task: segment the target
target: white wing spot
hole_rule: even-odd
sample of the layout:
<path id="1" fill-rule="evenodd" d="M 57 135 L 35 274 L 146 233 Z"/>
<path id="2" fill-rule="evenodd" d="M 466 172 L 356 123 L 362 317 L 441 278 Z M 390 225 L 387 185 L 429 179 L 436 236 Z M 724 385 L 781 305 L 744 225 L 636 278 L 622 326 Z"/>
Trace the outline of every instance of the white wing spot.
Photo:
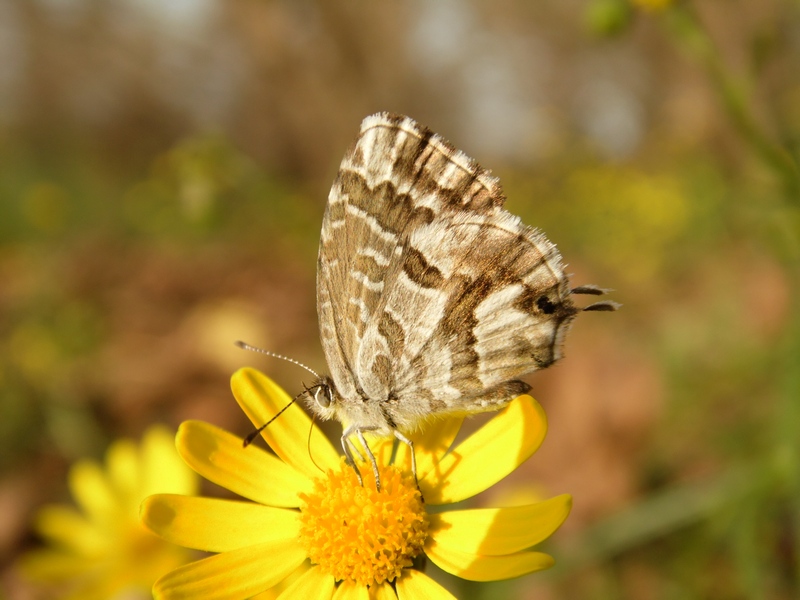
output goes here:
<path id="1" fill-rule="evenodd" d="M 372 258 L 380 266 L 384 267 L 389 265 L 390 261 L 385 255 L 371 247 L 366 247 L 357 249 L 357 255 Z"/>
<path id="2" fill-rule="evenodd" d="M 362 299 L 358 298 L 350 298 L 349 303 L 357 306 L 360 310 L 360 318 L 363 323 L 365 323 L 368 321 L 369 313 L 368 309 L 365 303 Z"/>
<path id="3" fill-rule="evenodd" d="M 350 275 L 354 280 L 371 291 L 379 293 L 382 292 L 384 285 L 383 281 L 373 282 L 375 281 L 370 280 L 366 274 L 360 271 L 355 270 L 351 270 Z"/>
<path id="4" fill-rule="evenodd" d="M 355 206 L 351 204 L 347 206 L 347 212 L 362 219 L 368 226 L 374 235 L 390 243 L 395 243 L 397 239 L 397 236 L 391 232 L 385 230 L 380 224 L 375 217 Z"/>

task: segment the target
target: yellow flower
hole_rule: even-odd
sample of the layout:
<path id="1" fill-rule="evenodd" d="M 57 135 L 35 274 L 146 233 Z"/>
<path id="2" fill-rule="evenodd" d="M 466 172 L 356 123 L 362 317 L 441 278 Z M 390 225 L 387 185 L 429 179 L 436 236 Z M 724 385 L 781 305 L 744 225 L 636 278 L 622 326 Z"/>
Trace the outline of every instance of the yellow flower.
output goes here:
<path id="1" fill-rule="evenodd" d="M 81 510 L 65 505 L 53 505 L 42 508 L 33 526 L 52 546 L 31 551 L 21 558 L 20 567 L 27 578 L 35 582 L 52 586 L 51 597 L 95 600 L 150 598 L 153 582 L 161 575 L 189 561 L 192 555 L 185 549 L 165 542 L 145 529 L 138 519 L 139 507 L 143 499 L 157 492 L 196 493 L 198 478 L 181 460 L 176 452 L 172 433 L 164 426 L 154 426 L 146 431 L 139 447 L 131 440 L 118 440 L 111 445 L 106 455 L 106 468 L 91 460 L 82 460 L 72 467 L 69 474 L 71 492 Z"/>
<path id="2" fill-rule="evenodd" d="M 370 443 L 380 466 L 381 489 L 378 493 L 369 466 L 361 464 L 364 486 L 300 407 L 293 405 L 261 434 L 278 457 L 256 447 L 243 448 L 241 439 L 202 421 L 183 422 L 177 434 L 177 450 L 197 473 L 251 501 L 159 495 L 146 499 L 142 506 L 142 522 L 168 541 L 218 554 L 182 567 L 162 577 L 154 586 L 155 598 L 245 599 L 250 597 L 315 598 L 447 599 L 453 596 L 415 567 L 424 554 L 443 570 L 468 580 L 487 581 L 511 578 L 550 567 L 555 562 L 549 555 L 528 549 L 551 535 L 565 521 L 571 507 L 571 496 L 562 495 L 543 502 L 514 508 L 426 511 L 426 507 L 460 502 L 494 485 L 532 455 L 544 438 L 547 424 L 541 407 L 530 396 L 522 396 L 448 453 L 463 419 L 441 420 L 413 437 L 419 480 L 419 491 L 409 471 L 409 452 L 400 444 L 391 463 L 393 443 L 374 440 Z M 290 402 L 290 397 L 267 377 L 251 369 L 242 369 L 231 378 L 235 397 L 254 424 L 260 425 Z"/>

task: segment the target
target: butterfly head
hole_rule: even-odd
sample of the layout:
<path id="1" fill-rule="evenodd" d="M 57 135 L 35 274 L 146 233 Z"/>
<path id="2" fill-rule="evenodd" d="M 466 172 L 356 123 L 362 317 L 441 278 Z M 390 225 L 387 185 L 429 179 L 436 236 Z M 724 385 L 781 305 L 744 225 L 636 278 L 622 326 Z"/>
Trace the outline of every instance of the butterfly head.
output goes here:
<path id="1" fill-rule="evenodd" d="M 327 420 L 335 417 L 335 408 L 337 395 L 335 386 L 332 379 L 328 376 L 321 376 L 311 387 L 305 388 L 310 400 L 308 404 L 310 410 L 318 415 L 322 419 Z"/>

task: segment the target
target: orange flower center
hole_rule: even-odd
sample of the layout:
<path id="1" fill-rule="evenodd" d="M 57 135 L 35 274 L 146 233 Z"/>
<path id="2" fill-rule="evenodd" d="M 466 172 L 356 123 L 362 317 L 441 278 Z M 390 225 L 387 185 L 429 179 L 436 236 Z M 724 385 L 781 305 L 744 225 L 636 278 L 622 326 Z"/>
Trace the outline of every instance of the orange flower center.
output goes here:
<path id="1" fill-rule="evenodd" d="M 377 491 L 372 477 L 365 477 L 365 485 L 359 484 L 353 469 L 343 464 L 342 468 L 316 480 L 313 493 L 301 495 L 301 541 L 311 561 L 333 575 L 337 581 L 349 579 L 363 585 L 378 584 L 396 579 L 403 569 L 412 566 L 413 559 L 421 553 L 427 536 L 428 522 L 420 494 L 411 476 L 404 474 L 394 466 L 380 466 L 381 491 Z"/>

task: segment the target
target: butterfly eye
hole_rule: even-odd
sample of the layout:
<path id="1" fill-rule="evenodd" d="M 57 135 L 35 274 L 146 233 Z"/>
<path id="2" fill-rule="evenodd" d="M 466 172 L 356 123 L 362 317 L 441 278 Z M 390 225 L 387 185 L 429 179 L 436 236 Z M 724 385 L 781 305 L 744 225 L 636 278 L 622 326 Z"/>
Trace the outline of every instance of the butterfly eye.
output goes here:
<path id="1" fill-rule="evenodd" d="M 321 407 L 326 408 L 330 406 L 332 399 L 332 393 L 331 388 L 327 385 L 319 385 L 314 393 L 314 399 Z"/>

